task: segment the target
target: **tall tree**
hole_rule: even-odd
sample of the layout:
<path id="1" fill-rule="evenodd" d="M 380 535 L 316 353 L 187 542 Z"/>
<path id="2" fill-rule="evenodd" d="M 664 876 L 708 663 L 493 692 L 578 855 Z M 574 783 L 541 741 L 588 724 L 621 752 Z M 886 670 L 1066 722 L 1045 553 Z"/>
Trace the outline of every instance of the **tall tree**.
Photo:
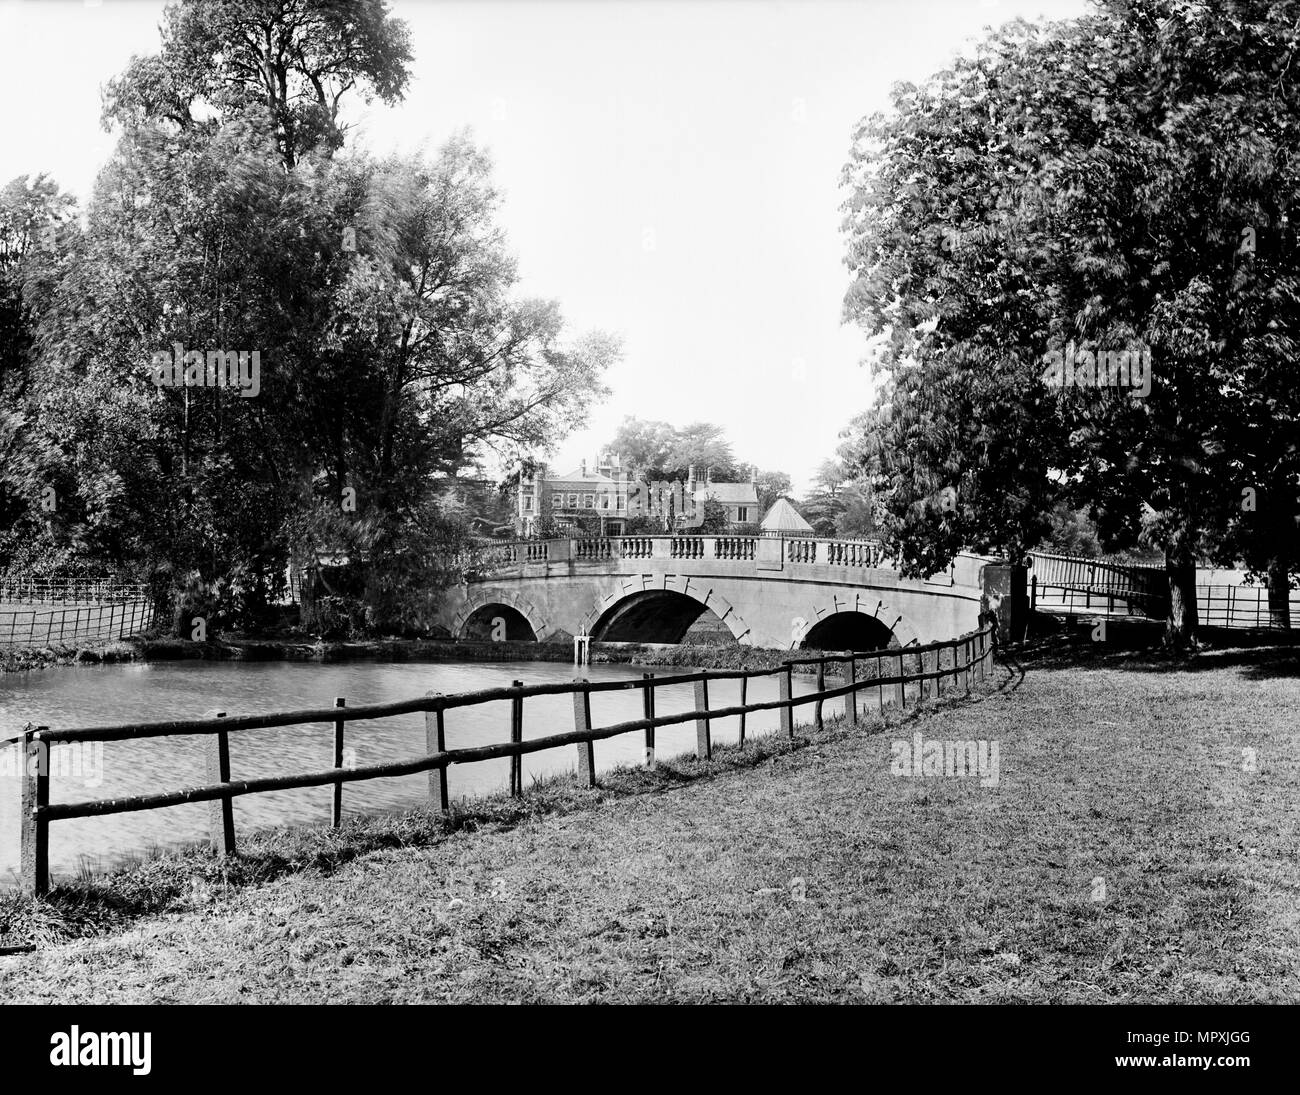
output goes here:
<path id="1" fill-rule="evenodd" d="M 426 619 L 455 572 L 450 563 L 465 533 L 465 517 L 440 485 L 444 476 L 494 450 L 507 459 L 528 448 L 545 451 L 582 422 L 619 347 L 603 333 L 568 338 L 556 303 L 517 297 L 515 265 L 496 220 L 497 199 L 486 156 L 463 137 L 451 140 L 433 160 L 332 155 L 343 130 L 313 124 L 293 81 L 276 77 L 279 98 L 269 106 L 249 89 L 285 62 L 314 88 L 333 78 L 331 102 L 364 77 L 383 95 L 404 83 L 404 31 L 373 4 L 294 3 L 249 2 L 173 7 L 165 34 L 162 71 L 134 64 L 110 96 L 109 116 L 123 124 L 118 146 L 96 184 L 85 233 L 70 233 L 54 270 L 34 282 L 33 360 L 18 413 L 0 422 L 0 445 L 17 436 L 26 471 L 16 487 L 30 519 L 68 559 L 98 559 L 155 580 L 163 598 L 220 593 L 238 612 L 263 603 L 282 579 L 286 558 L 342 551 L 365 568 L 364 622 L 384 629 Z M 272 19 L 270 68 L 256 74 L 232 37 L 251 34 L 249 20 Z M 213 385 L 214 367 L 228 355 L 239 360 L 250 384 Z M 39 508 L 48 491 L 58 506 Z"/>
<path id="2" fill-rule="evenodd" d="M 724 427 L 713 423 L 698 421 L 685 425 L 676 431 L 669 457 L 667 470 L 676 478 L 685 477 L 693 466 L 701 479 L 708 475 L 719 481 L 735 481 L 741 474 L 730 443 L 726 438 Z"/>
<path id="3" fill-rule="evenodd" d="M 792 479 L 787 473 L 776 471 L 760 471 L 752 465 L 750 470 L 755 476 L 756 489 L 759 502 L 758 506 L 760 517 L 764 515 L 779 498 L 792 493 Z"/>
<path id="4" fill-rule="evenodd" d="M 190 0 L 166 8 L 159 55 L 133 58 L 125 72 L 107 84 L 104 99 L 105 120 L 131 125 L 160 121 L 182 130 L 235 117 L 259 120 L 270 128 L 284 164 L 291 168 L 306 151 L 332 152 L 343 145 L 346 127 L 340 121 L 340 105 L 351 90 L 390 104 L 401 99 L 409 80 L 410 38 L 406 23 L 390 15 L 384 0 Z"/>
<path id="5" fill-rule="evenodd" d="M 1164 550 L 1171 589 L 1167 641 L 1179 649 L 1195 643 L 1195 557 L 1219 544 L 1237 512 L 1242 480 L 1266 475 L 1252 423 L 1281 422 L 1287 444 L 1294 440 L 1294 400 L 1282 394 L 1278 365 L 1291 346 L 1295 312 L 1294 249 L 1245 265 L 1237 255 L 1242 226 L 1277 224 L 1294 183 L 1295 91 L 1279 76 L 1295 51 L 1297 32 L 1279 4 L 1233 1 L 1213 10 L 1164 0 L 1116 1 L 1089 17 L 1043 28 L 1017 21 L 990 37 L 978 56 L 896 95 L 894 117 L 869 119 L 859 127 L 846 177 L 853 188 L 845 219 L 853 281 L 845 311 L 881 339 L 882 399 L 859 425 L 858 455 L 885 504 L 888 528 L 911 568 L 942 567 L 961 546 L 1019 554 L 1043 537 L 1057 499 L 1095 510 L 1108 544 L 1124 547 L 1144 536 Z M 1129 359 L 1117 382 L 1116 353 Z"/>

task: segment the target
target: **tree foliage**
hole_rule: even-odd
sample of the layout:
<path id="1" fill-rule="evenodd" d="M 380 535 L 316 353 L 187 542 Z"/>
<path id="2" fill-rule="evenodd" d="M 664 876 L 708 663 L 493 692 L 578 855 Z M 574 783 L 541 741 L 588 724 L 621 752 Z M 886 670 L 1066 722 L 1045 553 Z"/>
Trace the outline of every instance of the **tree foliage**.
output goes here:
<path id="1" fill-rule="evenodd" d="M 1296 190 L 1296 88 L 1286 74 L 1300 38 L 1287 4 L 1237 0 L 1210 7 L 1169 0 L 1115 0 L 1088 17 L 1042 27 L 1016 21 L 989 36 L 978 53 L 920 85 L 896 89 L 893 114 L 864 120 L 854 135 L 845 223 L 852 280 L 845 312 L 874 336 L 883 382 L 879 403 L 855 423 L 854 455 L 881 498 L 886 530 L 912 573 L 938 570 L 962 547 L 1017 556 L 1045 536 L 1058 501 L 1089 509 L 1108 548 L 1153 543 L 1165 553 L 1172 591 L 1168 641 L 1179 647 L 1193 642 L 1195 557 L 1250 543 L 1294 559 L 1295 491 L 1272 490 L 1271 530 L 1287 533 L 1270 549 L 1265 524 L 1240 507 L 1243 488 L 1296 482 L 1296 399 L 1286 363 L 1294 350 L 1297 249 L 1286 206 Z M 1121 352 L 1150 362 L 1150 389 L 1121 384 L 1048 384 L 1047 357 Z"/>
<path id="2" fill-rule="evenodd" d="M 486 154 L 461 135 L 431 158 L 342 153 L 336 108 L 349 89 L 398 96 L 405 84 L 406 30 L 377 3 L 215 1 L 169 8 L 159 68 L 137 60 L 110 90 L 108 116 L 122 126 L 118 144 L 96 183 L 82 231 L 49 180 L 17 180 L 0 193 L 0 496 L 21 535 L 0 540 L 0 568 L 87 566 L 153 582 L 165 610 L 219 596 L 250 620 L 279 591 L 287 563 L 345 556 L 361 577 L 355 616 L 368 627 L 392 629 L 427 625 L 469 531 L 463 509 L 444 488 L 447 478 L 495 456 L 507 463 L 529 450 L 549 451 L 604 394 L 602 373 L 620 351 L 608 335 L 567 337 L 557 303 L 518 296 L 516 266 L 496 218 L 499 203 Z M 242 353 L 260 368 L 257 389 L 160 380 L 157 358 L 187 351 Z M 57 250 L 31 252 L 33 230 L 48 221 L 62 222 Z"/>

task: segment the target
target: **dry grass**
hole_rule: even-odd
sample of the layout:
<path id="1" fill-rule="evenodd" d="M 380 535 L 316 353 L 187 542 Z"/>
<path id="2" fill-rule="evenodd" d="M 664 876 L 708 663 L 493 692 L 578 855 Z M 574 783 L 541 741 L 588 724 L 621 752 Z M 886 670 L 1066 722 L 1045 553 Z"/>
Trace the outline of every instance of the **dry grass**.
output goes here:
<path id="1" fill-rule="evenodd" d="M 1186 667 L 1116 655 L 1079 663 L 1048 656 L 998 669 L 996 683 L 977 697 L 854 730 L 836 719 L 793 744 L 769 739 L 703 764 L 687 761 L 609 775 L 595 792 L 561 781 L 462 811 L 450 824 L 422 815 L 354 822 L 338 833 L 321 830 L 262 835 L 227 873 L 207 854 L 171 855 L 104 883 L 82 882 L 45 903 L 0 905 L 20 933 L 51 940 L 80 932 L 110 931 L 0 960 L 0 998 L 17 1001 L 336 1002 L 433 1001 L 885 1001 L 1200 1002 L 1293 1001 L 1300 997 L 1296 800 L 1300 784 L 1300 663 L 1290 652 L 1260 650 L 1206 655 Z M 998 739 L 1000 785 L 953 778 L 909 779 L 890 775 L 890 742 L 921 731 L 927 739 Z M 1242 768 L 1245 748 L 1255 749 L 1255 771 Z"/>

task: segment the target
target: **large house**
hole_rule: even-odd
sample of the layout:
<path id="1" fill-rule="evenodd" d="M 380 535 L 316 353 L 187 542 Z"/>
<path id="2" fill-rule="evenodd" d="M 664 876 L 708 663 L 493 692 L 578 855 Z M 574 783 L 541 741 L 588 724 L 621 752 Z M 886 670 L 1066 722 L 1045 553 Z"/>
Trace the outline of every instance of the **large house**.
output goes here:
<path id="1" fill-rule="evenodd" d="M 544 465 L 538 465 L 531 475 L 520 474 L 517 499 L 516 533 L 523 538 L 538 536 L 545 528 L 568 529 L 575 533 L 592 532 L 602 535 L 624 535 L 626 523 L 633 516 L 663 517 L 665 532 L 672 524 L 689 530 L 690 522 L 680 514 L 672 518 L 665 517 L 675 505 L 655 496 L 654 484 L 643 483 L 623 469 L 620 456 L 606 454 L 589 465 L 584 459 L 578 469 L 558 476 L 548 475 Z M 693 466 L 682 489 L 682 505 L 689 514 L 692 502 L 711 498 L 725 506 L 732 525 L 756 522 L 759 518 L 756 482 L 738 483 L 713 482 L 710 477 L 699 483 Z"/>

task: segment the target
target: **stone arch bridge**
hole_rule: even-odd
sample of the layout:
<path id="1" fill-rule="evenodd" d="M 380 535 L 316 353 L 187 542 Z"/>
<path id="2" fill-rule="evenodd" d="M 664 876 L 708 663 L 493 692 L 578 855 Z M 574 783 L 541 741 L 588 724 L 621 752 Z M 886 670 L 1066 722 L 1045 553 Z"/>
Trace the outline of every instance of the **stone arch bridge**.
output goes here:
<path id="1" fill-rule="evenodd" d="M 477 553 L 463 585 L 449 592 L 437 621 L 457 639 L 507 638 L 512 640 L 569 641 L 574 634 L 589 634 L 599 641 L 677 643 L 704 617 L 743 644 L 779 648 L 872 649 L 952 638 L 977 627 L 986 566 L 995 560 L 960 554 L 948 570 L 923 579 L 905 579 L 885 560 L 883 546 L 876 541 L 744 536 L 633 536 L 529 541 L 492 546 Z"/>

